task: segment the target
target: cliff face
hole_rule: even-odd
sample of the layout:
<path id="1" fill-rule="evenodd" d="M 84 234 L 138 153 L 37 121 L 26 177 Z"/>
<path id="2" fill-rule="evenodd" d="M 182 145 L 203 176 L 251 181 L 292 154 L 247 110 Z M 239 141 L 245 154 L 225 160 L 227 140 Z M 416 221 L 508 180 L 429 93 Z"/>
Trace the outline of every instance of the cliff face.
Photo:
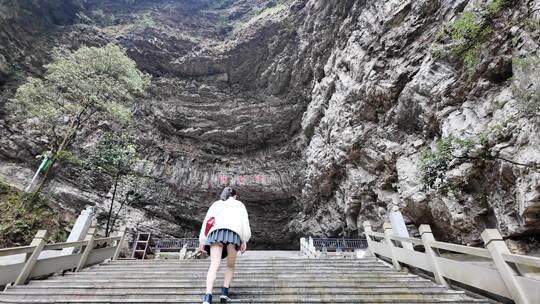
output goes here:
<path id="1" fill-rule="evenodd" d="M 538 31 L 523 24 L 523 20 L 537 24 L 537 16 L 527 14 L 539 4 L 532 1 L 390 1 L 383 2 L 356 1 L 349 3 L 348 16 L 339 23 L 338 46 L 333 48 L 324 69 L 324 76 L 314 82 L 310 104 L 301 124 L 308 139 L 304 158 L 306 162 L 306 181 L 302 189 L 303 212 L 291 225 L 299 231 L 307 230 L 323 233 L 340 231 L 344 221 L 346 229 L 353 231 L 366 219 L 380 223 L 391 206 L 398 206 L 411 224 L 430 223 L 440 237 L 461 243 L 478 244 L 481 230 L 492 227 L 499 228 L 507 237 L 525 237 L 537 234 L 539 227 L 539 151 L 538 98 L 532 105 L 527 98 L 523 99 L 521 87 L 531 85 L 528 93 L 535 90 L 529 77 L 538 77 L 537 54 Z M 329 10 L 313 2 L 311 9 L 319 17 Z M 445 155 L 448 149 L 453 156 Z"/>
<path id="2" fill-rule="evenodd" d="M 54 45 L 75 49 L 82 45 L 100 46 L 113 41 L 122 45 L 141 68 L 155 77 L 148 96 L 137 102 L 132 132 L 138 141 L 141 161 L 137 164 L 137 177 L 126 181 L 127 186 L 138 188 L 144 197 L 123 215 L 130 226 L 176 236 L 196 236 L 207 207 L 217 199 L 224 183 L 236 185 L 251 214 L 255 241 L 258 247 L 275 245 L 292 247 L 296 237 L 286 227 L 297 211 L 296 198 L 299 192 L 301 173 L 299 133 L 301 117 L 309 102 L 304 75 L 293 76 L 292 71 L 303 62 L 294 56 L 298 51 L 298 42 L 292 29 L 285 26 L 289 11 L 287 6 L 270 1 L 186 1 L 88 1 L 77 10 L 67 11 L 74 3 L 65 3 L 66 22 L 55 24 L 46 13 L 54 9 L 45 3 L 38 7 L 30 3 L 15 7 L 5 7 L 5 23 L 12 23 L 13 30 L 6 30 L 2 45 L 19 45 L 0 50 L 8 62 L 4 80 L 6 90 L 2 99 L 3 105 L 27 74 L 42 74 L 42 65 L 49 60 L 48 53 Z M 2 158 L 2 175 L 12 183 L 23 185 L 31 176 L 32 166 L 38 166 L 33 157 L 47 147 L 48 138 L 37 130 L 29 130 L 26 124 L 4 112 L 0 154 Z M 48 190 L 62 208 L 78 210 L 89 204 L 97 204 L 102 211 L 107 208 L 111 181 L 66 163 L 58 173 Z M 79 152 L 90 147 L 101 133 L 111 128 L 107 122 L 86 131 L 75 146 Z M 8 57 L 16 49 L 25 55 Z M 34 62 L 25 62 L 23 56 L 35 57 Z M 38 15 L 44 19 L 32 20 Z"/>
<path id="3" fill-rule="evenodd" d="M 537 234 L 540 229 L 540 161 L 537 83 L 540 76 L 536 52 L 539 31 L 536 1 L 337 1 L 195 1 L 67 1 L 37 5 L 31 2 L 14 5 L 1 2 L 2 29 L 0 33 L 0 110 L 0 175 L 14 184 L 22 184 L 32 175 L 33 157 L 46 147 L 48 138 L 36 130 L 28 130 L 5 110 L 5 102 L 27 75 L 40 75 L 52 47 L 62 45 L 70 48 L 116 42 L 125 47 L 141 68 L 155 76 L 149 95 L 137 102 L 133 131 L 138 140 L 141 161 L 137 165 L 138 178 L 129 182 L 143 189 L 141 201 L 127 209 L 123 217 L 130 226 L 178 236 L 195 236 L 208 205 L 216 198 L 224 182 L 235 184 L 250 213 L 257 247 L 293 247 L 298 235 L 356 235 L 363 220 L 371 220 L 380 226 L 390 208 L 398 206 L 410 224 L 431 223 L 442 239 L 478 245 L 480 232 L 487 227 L 498 227 L 507 236 L 520 239 Z M 111 181 L 68 165 L 58 172 L 48 190 L 60 206 L 75 211 L 90 203 L 105 208 Z M 87 147 L 110 126 L 106 123 L 91 127 L 78 147 Z"/>

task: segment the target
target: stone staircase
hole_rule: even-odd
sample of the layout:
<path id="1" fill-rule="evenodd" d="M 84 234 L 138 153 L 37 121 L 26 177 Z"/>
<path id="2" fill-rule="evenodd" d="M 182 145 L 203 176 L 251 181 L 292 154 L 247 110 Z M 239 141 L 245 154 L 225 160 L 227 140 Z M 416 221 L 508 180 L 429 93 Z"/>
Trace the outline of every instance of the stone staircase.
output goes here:
<path id="1" fill-rule="evenodd" d="M 247 255 L 238 259 L 236 276 L 231 289 L 231 296 L 235 303 L 490 303 L 485 300 L 472 298 L 461 291 L 450 290 L 439 286 L 430 281 L 414 275 L 393 270 L 386 265 L 373 258 L 357 259 L 307 259 L 296 257 Z M 152 260 L 142 261 L 118 260 L 91 267 L 77 273 L 68 273 L 43 280 L 33 280 L 27 285 L 8 288 L 4 293 L 0 293 L 0 303 L 201 303 L 201 296 L 204 289 L 206 272 L 209 260 L 178 261 L 174 260 Z M 218 276 L 214 293 L 218 295 L 225 265 L 224 264 Z"/>

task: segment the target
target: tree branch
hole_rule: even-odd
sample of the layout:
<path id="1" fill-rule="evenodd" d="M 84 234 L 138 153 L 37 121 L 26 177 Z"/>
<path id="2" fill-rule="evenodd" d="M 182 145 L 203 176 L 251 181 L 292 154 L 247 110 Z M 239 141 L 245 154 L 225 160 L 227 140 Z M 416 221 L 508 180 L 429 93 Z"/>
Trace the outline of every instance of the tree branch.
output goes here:
<path id="1" fill-rule="evenodd" d="M 521 23 L 518 27 L 519 30 L 523 30 L 526 24 L 525 21 L 526 21 L 536 12 L 540 11 L 540 8 L 538 8 L 531 11 L 527 14 L 525 18 L 521 18 L 522 22 Z"/>
<path id="2" fill-rule="evenodd" d="M 460 156 L 455 156 L 451 155 L 455 158 L 458 159 L 480 160 L 488 160 L 492 161 L 496 160 L 500 160 L 519 166 L 521 166 L 534 169 L 536 170 L 540 170 L 540 166 L 536 165 L 532 165 L 518 162 L 501 157 L 495 156 L 484 156 L 480 157 Z"/>
<path id="3" fill-rule="evenodd" d="M 81 125 L 83 125 L 87 123 L 93 116 L 98 110 L 94 108 L 81 122 Z"/>
<path id="4" fill-rule="evenodd" d="M 53 134 L 54 137 L 53 144 L 55 151 L 58 148 L 60 139 L 56 132 L 56 126 L 54 126 L 56 125 L 52 126 L 51 130 Z"/>

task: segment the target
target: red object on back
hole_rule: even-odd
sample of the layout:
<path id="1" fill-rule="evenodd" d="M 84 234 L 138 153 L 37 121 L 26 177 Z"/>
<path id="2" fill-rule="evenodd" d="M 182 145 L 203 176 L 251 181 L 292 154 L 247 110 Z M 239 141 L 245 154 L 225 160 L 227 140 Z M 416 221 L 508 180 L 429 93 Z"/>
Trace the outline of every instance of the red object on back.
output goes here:
<path id="1" fill-rule="evenodd" d="M 210 231 L 215 224 L 215 217 L 210 217 L 212 218 L 209 218 L 206 224 L 205 231 L 205 236 L 208 236 L 209 231 Z"/>

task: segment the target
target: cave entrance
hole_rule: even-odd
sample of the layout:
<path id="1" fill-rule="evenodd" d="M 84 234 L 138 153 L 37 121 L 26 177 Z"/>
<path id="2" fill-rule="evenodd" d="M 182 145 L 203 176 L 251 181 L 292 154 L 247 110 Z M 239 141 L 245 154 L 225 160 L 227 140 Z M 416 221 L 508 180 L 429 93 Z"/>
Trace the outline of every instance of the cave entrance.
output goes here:
<path id="1" fill-rule="evenodd" d="M 289 199 L 281 200 L 242 200 L 248 210 L 252 235 L 250 242 L 250 248 L 258 250 L 298 250 L 299 246 L 299 240 L 297 235 L 289 231 L 289 224 L 294 216 L 297 212 L 297 206 L 293 197 Z"/>

